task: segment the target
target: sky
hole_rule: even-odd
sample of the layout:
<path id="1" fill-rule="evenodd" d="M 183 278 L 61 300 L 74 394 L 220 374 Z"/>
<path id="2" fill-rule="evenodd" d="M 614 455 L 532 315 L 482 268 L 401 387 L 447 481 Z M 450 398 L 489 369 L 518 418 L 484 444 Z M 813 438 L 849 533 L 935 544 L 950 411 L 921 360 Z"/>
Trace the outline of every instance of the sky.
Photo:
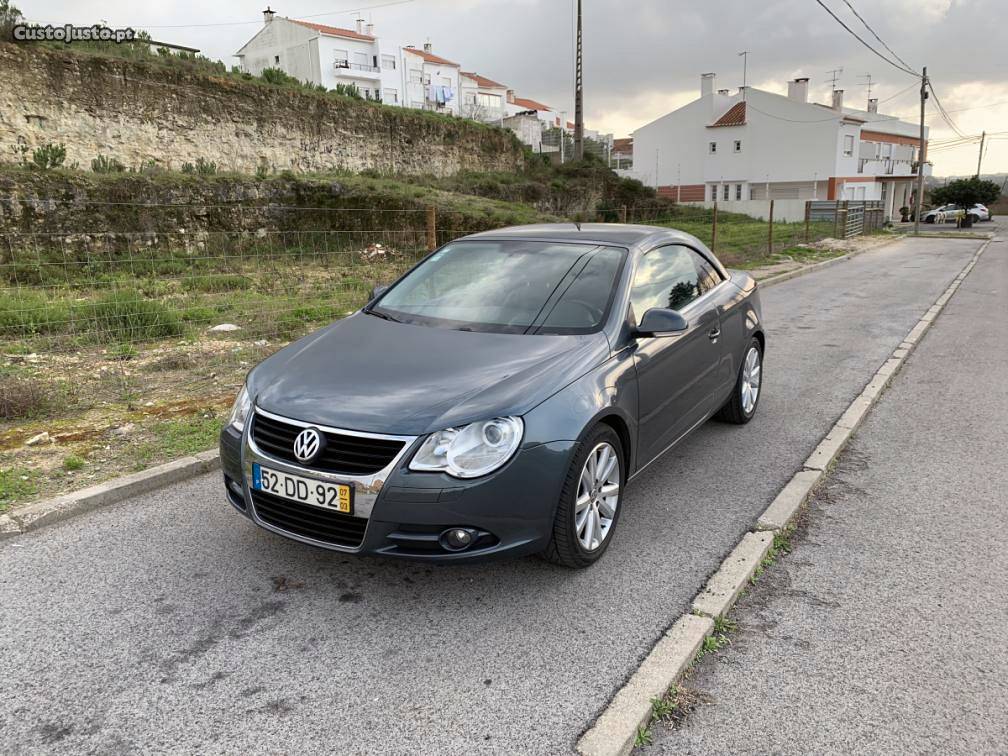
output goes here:
<path id="1" fill-rule="evenodd" d="M 836 86 L 845 90 L 845 104 L 864 108 L 868 97 L 865 74 L 871 74 L 872 96 L 880 99 L 880 112 L 919 120 L 919 88 L 914 79 L 866 49 L 814 0 L 584 0 L 585 125 L 620 137 L 699 96 L 699 74 L 715 71 L 717 88 L 735 88 L 743 84 L 742 50 L 748 50 L 748 84 L 784 94 L 787 80 L 800 76 L 810 77 L 810 99 L 829 103 L 832 69 L 841 69 Z M 516 93 L 567 111 L 573 121 L 574 0 L 269 0 L 278 15 L 351 28 L 359 15 L 375 23 L 376 33 L 418 46 L 429 40 L 435 52 L 515 89 Z M 926 65 L 940 102 L 963 135 L 997 134 L 987 140 L 982 172 L 1008 172 L 1008 26 L 1001 21 L 1005 0 L 821 0 L 846 24 L 879 51 L 893 57 L 852 12 L 852 5 L 883 41 L 915 71 Z M 137 3 L 133 0 L 13 1 L 29 19 L 46 23 L 95 23 L 147 29 L 154 39 L 200 48 L 206 56 L 234 64 L 233 53 L 261 28 L 264 0 L 228 0 Z M 957 137 L 930 100 L 926 106 L 935 176 L 975 173 L 980 144 L 938 147 L 941 141 Z"/>

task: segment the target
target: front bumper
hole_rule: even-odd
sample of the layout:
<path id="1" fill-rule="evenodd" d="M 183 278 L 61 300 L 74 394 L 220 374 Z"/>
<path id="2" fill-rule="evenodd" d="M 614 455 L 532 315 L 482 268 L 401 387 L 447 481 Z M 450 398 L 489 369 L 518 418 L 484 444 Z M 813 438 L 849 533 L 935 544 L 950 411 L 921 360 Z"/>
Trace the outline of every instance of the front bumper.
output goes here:
<path id="1" fill-rule="evenodd" d="M 221 433 L 221 459 L 228 501 L 241 513 L 266 530 L 309 544 L 345 553 L 377 555 L 428 561 L 461 562 L 537 553 L 545 549 L 551 535 L 555 510 L 576 441 L 561 441 L 525 446 L 501 469 L 480 479 L 462 480 L 440 473 L 409 472 L 408 463 L 422 438 L 413 440 L 387 469 L 365 481 L 351 476 L 324 474 L 266 456 L 243 434 L 228 426 Z M 254 462 L 304 476 L 355 485 L 355 515 L 352 525 L 364 530 L 359 544 L 336 543 L 289 530 L 266 521 L 266 502 L 250 489 L 251 469 Z M 474 545 L 463 551 L 449 551 L 442 546 L 438 536 L 447 529 L 462 527 L 474 531 Z M 310 511 L 303 516 L 314 523 L 317 512 Z"/>

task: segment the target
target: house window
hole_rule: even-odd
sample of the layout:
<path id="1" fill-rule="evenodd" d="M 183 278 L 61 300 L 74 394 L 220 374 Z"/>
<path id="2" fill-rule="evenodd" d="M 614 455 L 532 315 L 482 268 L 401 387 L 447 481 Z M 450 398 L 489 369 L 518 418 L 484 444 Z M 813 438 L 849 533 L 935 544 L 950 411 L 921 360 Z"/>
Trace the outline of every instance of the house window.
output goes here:
<path id="1" fill-rule="evenodd" d="M 482 93 L 477 94 L 477 101 L 479 105 L 485 108 L 493 110 L 497 110 L 501 109 L 502 103 L 502 99 L 500 95 Z"/>
<path id="2" fill-rule="evenodd" d="M 742 198 L 742 184 L 736 184 L 735 199 L 737 200 L 741 200 Z"/>
<path id="3" fill-rule="evenodd" d="M 711 154 L 715 154 L 716 152 L 717 147 L 717 143 L 715 142 L 710 142 L 709 145 L 709 153 Z"/>
<path id="4" fill-rule="evenodd" d="M 367 53 L 361 52 L 354 52 L 354 63 L 361 66 L 368 66 L 369 62 L 369 57 Z"/>
<path id="5" fill-rule="evenodd" d="M 843 143 L 843 156 L 849 157 L 853 155 L 854 143 L 854 135 L 845 135 Z"/>
<path id="6" fill-rule="evenodd" d="M 892 143 L 883 143 L 881 154 L 883 159 L 889 159 L 892 155 Z"/>
<path id="7" fill-rule="evenodd" d="M 409 74 L 409 79 L 410 83 L 422 83 L 423 78 L 422 75 L 422 71 L 418 69 L 410 69 Z"/>
<path id="8" fill-rule="evenodd" d="M 398 89 L 383 89 L 383 101 L 387 104 L 398 104 Z"/>
<path id="9" fill-rule="evenodd" d="M 277 64 L 281 63 L 280 62 L 280 57 L 281 56 L 278 55 L 274 56 L 274 62 Z"/>
<path id="10" fill-rule="evenodd" d="M 740 153 L 742 148 L 742 144 L 741 140 L 735 140 L 733 144 L 733 148 L 735 153 Z"/>
<path id="11" fill-rule="evenodd" d="M 348 51 L 344 50 L 334 50 L 334 61 L 338 66 L 342 64 L 343 67 L 345 67 L 349 60 L 348 55 Z"/>
<path id="12" fill-rule="evenodd" d="M 381 55 L 381 65 L 383 69 L 394 70 L 396 69 L 396 58 L 391 55 Z"/>
<path id="13" fill-rule="evenodd" d="M 723 184 L 723 199 L 728 202 L 730 195 L 730 184 Z"/>
<path id="14" fill-rule="evenodd" d="M 717 199 L 717 185 L 715 184 L 711 186 L 711 198 L 710 196 L 711 201 L 716 201 Z"/>

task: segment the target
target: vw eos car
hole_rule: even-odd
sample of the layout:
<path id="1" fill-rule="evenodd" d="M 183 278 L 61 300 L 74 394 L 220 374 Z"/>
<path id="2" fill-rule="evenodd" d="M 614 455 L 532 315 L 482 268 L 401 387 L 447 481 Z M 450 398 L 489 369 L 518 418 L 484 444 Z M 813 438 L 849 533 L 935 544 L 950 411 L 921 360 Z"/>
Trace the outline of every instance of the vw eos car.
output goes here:
<path id="1" fill-rule="evenodd" d="M 258 525 L 291 539 L 344 552 L 449 561 L 537 553 L 569 567 L 585 567 L 601 557 L 619 524 L 627 482 L 714 414 L 739 425 L 753 418 L 761 393 L 765 338 L 756 283 L 748 274 L 727 271 L 700 241 L 682 232 L 645 226 L 569 224 L 516 227 L 464 237 L 437 250 L 357 312 L 280 350 L 251 370 L 220 439 L 226 493 L 232 505 Z"/>

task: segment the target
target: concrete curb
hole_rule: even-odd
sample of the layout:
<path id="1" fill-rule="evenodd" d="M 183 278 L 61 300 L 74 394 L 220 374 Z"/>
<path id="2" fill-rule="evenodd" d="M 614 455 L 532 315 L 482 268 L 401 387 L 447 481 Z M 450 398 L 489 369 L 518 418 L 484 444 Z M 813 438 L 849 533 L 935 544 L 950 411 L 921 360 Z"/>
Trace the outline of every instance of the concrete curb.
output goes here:
<path id="1" fill-rule="evenodd" d="M 219 467 L 219 452 L 215 449 L 176 460 L 51 499 L 39 501 L 12 511 L 0 518 L 0 540 L 36 530 L 47 525 L 59 522 L 100 507 L 110 505 L 139 494 L 146 493 L 169 484 L 179 482 Z"/>
<path id="2" fill-rule="evenodd" d="M 585 756 L 621 756 L 631 749 L 638 729 L 649 725 L 651 700 L 663 696 L 679 679 L 690 664 L 650 665 L 647 673 L 648 685 L 644 686 L 634 682 L 660 646 L 667 643 L 675 628 L 691 627 L 694 633 L 705 629 L 693 651 L 694 655 L 706 636 L 713 632 L 713 618 L 721 618 L 728 612 L 772 545 L 774 536 L 788 526 L 812 490 L 828 472 L 836 457 L 852 436 L 884 390 L 989 245 L 991 240 L 986 240 L 978 249 L 972 258 L 873 376 L 862 392 L 852 402 L 805 462 L 802 470 L 795 474 L 757 520 L 755 531 L 746 533 L 692 603 L 692 614 L 684 614 L 661 639 L 629 681 L 616 693 L 609 705 L 577 742 L 577 751 Z M 686 637 L 680 628 L 679 643 L 685 648 L 693 644 L 694 636 Z M 699 625 L 694 620 L 706 620 L 709 624 Z M 835 263 L 844 258 L 835 258 L 824 262 Z"/>
<path id="3" fill-rule="evenodd" d="M 577 745 L 578 751 L 585 756 L 628 755 L 634 746 L 638 730 L 650 721 L 652 701 L 665 695 L 670 685 L 669 680 L 676 680 L 694 660 L 704 640 L 713 630 L 713 619 L 684 614 L 661 638 L 631 677 L 616 695 L 592 728 L 582 736 Z"/>
<path id="4" fill-rule="evenodd" d="M 695 598 L 692 604 L 693 613 L 717 619 L 724 616 L 732 607 L 745 586 L 767 554 L 773 543 L 774 532 L 747 532 L 729 556 L 725 558 L 717 572 L 712 576 L 705 587 Z"/>

